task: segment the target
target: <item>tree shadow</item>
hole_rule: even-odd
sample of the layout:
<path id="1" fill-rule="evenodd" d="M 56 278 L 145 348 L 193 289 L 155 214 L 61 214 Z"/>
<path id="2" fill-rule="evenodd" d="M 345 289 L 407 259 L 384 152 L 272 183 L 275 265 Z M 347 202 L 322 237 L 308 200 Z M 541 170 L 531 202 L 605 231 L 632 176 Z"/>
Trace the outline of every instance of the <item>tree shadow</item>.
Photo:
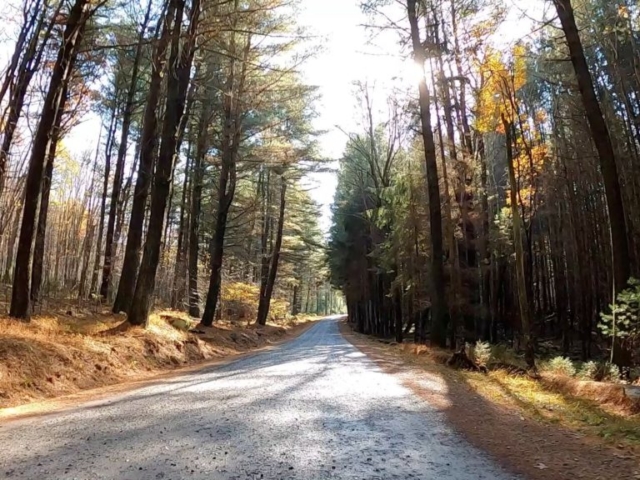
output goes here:
<path id="1" fill-rule="evenodd" d="M 0 470 L 6 477 L 41 478 L 199 478 L 216 479 L 283 478 L 299 479 L 402 478 L 445 479 L 512 478 L 497 469 L 482 455 L 467 445 L 444 424 L 439 412 L 413 395 L 351 345 L 343 341 L 334 324 L 314 327 L 295 341 L 266 352 L 241 359 L 230 364 L 208 369 L 160 385 L 145 387 L 108 400 L 86 405 L 54 415 L 9 423 L 0 427 L 0 440 L 5 447 L 0 455 Z"/>
<path id="2" fill-rule="evenodd" d="M 397 376 L 408 387 L 444 414 L 450 424 L 473 445 L 489 454 L 513 473 L 533 480 L 586 479 L 598 480 L 612 478 L 633 479 L 640 473 L 640 463 L 637 456 L 631 452 L 605 445 L 596 439 L 587 436 L 578 430 L 522 416 L 517 410 L 491 402 L 479 394 L 466 376 L 429 361 L 407 360 L 397 351 L 387 349 L 359 335 L 347 334 L 347 339 L 372 358 L 386 372 Z M 545 414 L 536 406 L 515 394 L 510 387 L 492 377 L 489 381 L 520 408 L 541 420 Z"/>

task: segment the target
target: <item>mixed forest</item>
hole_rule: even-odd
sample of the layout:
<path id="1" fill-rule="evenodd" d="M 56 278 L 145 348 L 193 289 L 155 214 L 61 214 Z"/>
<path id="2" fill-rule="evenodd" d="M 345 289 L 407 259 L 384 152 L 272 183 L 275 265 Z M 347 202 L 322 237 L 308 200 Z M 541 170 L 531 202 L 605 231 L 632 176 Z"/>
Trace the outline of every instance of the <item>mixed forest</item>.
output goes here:
<path id="1" fill-rule="evenodd" d="M 15 27 L 15 38 L 0 77 L 0 273 L 9 316 L 26 321 L 60 299 L 92 302 L 126 314 L 128 324 L 145 326 L 155 305 L 183 310 L 206 326 L 235 311 L 238 296 L 254 296 L 258 325 L 272 316 L 338 312 L 344 298 L 350 319 L 360 332 L 452 348 L 479 340 L 512 345 L 533 368 L 537 352 L 551 348 L 582 359 L 599 358 L 627 367 L 636 362 L 640 340 L 640 219 L 637 214 L 640 199 L 640 11 L 633 1 L 561 0 L 510 3 L 497 0 L 368 0 L 361 3 L 373 31 L 395 31 L 398 55 L 412 60 L 419 74 L 415 84 L 394 89 L 381 106 L 372 83 L 355 84 L 362 130 L 350 133 L 340 164 L 329 242 L 320 228 L 320 208 L 310 197 L 309 175 L 332 167 L 320 154 L 313 124 L 318 89 L 299 73 L 315 47 L 297 21 L 297 3 L 284 0 L 151 0 L 140 2 L 97 0 L 23 0 L 14 2 L 5 14 Z M 98 119 L 96 148 L 78 153 L 67 140 L 89 114 Z M 520 11 L 520 40 L 500 42 L 514 8 Z M 273 298 L 285 301 L 287 312 L 272 312 Z M 528 18 L 528 10 L 544 13 Z"/>
<path id="2" fill-rule="evenodd" d="M 478 341 L 507 344 L 521 352 L 529 367 L 535 367 L 535 354 L 552 351 L 586 361 L 593 358 L 607 360 L 626 368 L 639 361 L 640 321 L 639 312 L 640 204 L 640 12 L 636 1 L 558 0 L 531 2 L 484 0 L 434 0 L 370 1 L 362 5 L 370 15 L 373 32 L 395 30 L 398 38 L 398 53 L 413 59 L 419 70 L 420 84 L 391 94 L 385 105 L 374 105 L 373 85 L 359 84 L 361 131 L 351 136 L 340 164 L 329 255 L 333 284 L 344 292 L 351 320 L 359 332 L 451 348 Z M 505 24 L 519 8 L 521 19 L 515 41 L 505 42 Z"/>
<path id="3" fill-rule="evenodd" d="M 59 299 L 74 299 L 111 307 L 114 313 L 126 313 L 129 324 L 146 326 L 153 305 L 186 311 L 207 327 L 227 312 L 232 316 L 239 295 L 255 296 L 258 324 L 264 324 L 270 316 L 271 299 L 277 297 L 290 306 L 277 316 L 296 315 L 302 312 L 326 313 L 339 309 L 339 296 L 330 288 L 324 265 L 324 240 L 319 225 L 320 208 L 309 196 L 308 174 L 324 169 L 312 124 L 317 90 L 303 81 L 298 68 L 309 58 L 304 31 L 296 24 L 296 7 L 286 0 L 153 0 L 138 2 L 95 0 L 19 0 L 3 13 L 15 28 L 13 47 L 0 78 L 0 267 L 10 316 L 21 321 L 43 312 Z M 99 121 L 99 140 L 94 149 L 78 153 L 66 139 L 88 116 Z"/>

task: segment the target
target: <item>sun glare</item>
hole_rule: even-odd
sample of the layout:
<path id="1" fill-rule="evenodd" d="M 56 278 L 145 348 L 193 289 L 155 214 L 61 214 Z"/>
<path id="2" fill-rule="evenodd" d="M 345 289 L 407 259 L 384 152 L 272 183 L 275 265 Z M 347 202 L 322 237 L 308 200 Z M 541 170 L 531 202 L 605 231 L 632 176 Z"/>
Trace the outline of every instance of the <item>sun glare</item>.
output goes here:
<path id="1" fill-rule="evenodd" d="M 408 85 L 415 86 L 419 84 L 424 78 L 425 73 L 425 69 L 423 68 L 411 59 L 408 59 L 403 62 L 403 81 Z"/>

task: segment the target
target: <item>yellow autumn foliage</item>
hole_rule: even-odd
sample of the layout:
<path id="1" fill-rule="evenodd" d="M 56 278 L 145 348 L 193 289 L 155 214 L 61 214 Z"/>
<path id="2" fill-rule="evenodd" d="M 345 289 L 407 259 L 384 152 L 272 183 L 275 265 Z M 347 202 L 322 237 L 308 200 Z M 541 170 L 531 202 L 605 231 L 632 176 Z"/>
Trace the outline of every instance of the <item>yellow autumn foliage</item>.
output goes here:
<path id="1" fill-rule="evenodd" d="M 495 50 L 490 50 L 479 68 L 481 84 L 477 97 L 477 111 L 475 127 L 482 132 L 492 132 L 505 133 L 503 119 L 509 124 L 515 125 L 517 133 L 512 140 L 515 154 L 514 166 L 518 187 L 518 199 L 520 204 L 527 209 L 536 209 L 536 195 L 538 179 L 549 157 L 549 146 L 541 140 L 540 126 L 547 122 L 547 113 L 539 109 L 531 116 L 520 109 L 517 93 L 527 84 L 527 74 L 526 51 L 524 45 L 516 45 L 507 55 Z M 507 205 L 511 204 L 508 196 Z"/>
<path id="2" fill-rule="evenodd" d="M 514 107 L 515 95 L 526 83 L 527 77 L 527 70 L 525 58 L 525 48 L 520 45 L 516 45 L 510 54 L 509 58 L 505 60 L 502 53 L 496 50 L 490 50 L 479 68 L 482 84 L 477 99 L 477 112 L 475 125 L 476 129 L 482 132 L 501 131 L 502 127 L 501 119 L 503 115 L 510 121 L 515 121 L 517 115 Z"/>
<path id="3" fill-rule="evenodd" d="M 222 314 L 224 319 L 231 320 L 256 321 L 258 310 L 260 289 L 258 285 L 249 283 L 239 282 L 223 282 L 221 290 L 221 296 Z M 278 298 L 274 295 L 272 298 L 269 311 L 269 319 L 274 322 L 280 322 L 286 320 L 289 310 L 289 302 L 283 300 Z"/>

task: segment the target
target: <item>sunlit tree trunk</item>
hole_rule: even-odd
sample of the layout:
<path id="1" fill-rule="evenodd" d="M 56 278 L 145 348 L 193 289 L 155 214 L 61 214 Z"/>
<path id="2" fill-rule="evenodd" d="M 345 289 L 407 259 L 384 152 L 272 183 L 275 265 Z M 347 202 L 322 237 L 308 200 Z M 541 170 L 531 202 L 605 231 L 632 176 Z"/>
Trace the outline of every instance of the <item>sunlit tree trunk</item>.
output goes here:
<path id="1" fill-rule="evenodd" d="M 200 12 L 200 0 L 194 0 L 191 10 L 190 21 L 186 39 L 180 46 L 180 36 L 183 20 L 184 0 L 177 0 L 177 5 L 172 40 L 170 61 L 171 73 L 168 80 L 166 105 L 161 145 L 155 172 L 151 198 L 149 225 L 134 295 L 129 311 L 128 320 L 130 324 L 147 326 L 152 297 L 155 287 L 156 275 L 160 256 L 161 242 L 168 197 L 170 192 L 180 124 L 186 103 L 187 92 L 195 46 L 195 39 Z"/>
<path id="2" fill-rule="evenodd" d="M 434 344 L 440 346 L 446 346 L 446 331 L 448 314 L 443 263 L 443 248 L 442 219 L 439 182 L 437 168 L 436 153 L 431 121 L 431 106 L 430 95 L 424 74 L 425 62 L 425 52 L 420 37 L 416 4 L 416 0 L 407 0 L 407 10 L 410 26 L 413 56 L 414 60 L 423 73 L 419 82 L 419 101 L 422 130 L 422 136 L 424 144 L 429 205 L 431 253 L 430 285 L 431 291 L 431 312 L 432 316 L 431 331 L 431 339 Z"/>
<path id="3" fill-rule="evenodd" d="M 26 182 L 24 207 L 15 268 L 10 315 L 16 318 L 29 319 L 31 314 L 30 283 L 31 277 L 30 266 L 32 251 L 32 245 L 36 224 L 36 217 L 47 153 L 49 149 L 57 114 L 65 109 L 67 86 L 71 77 L 88 17 L 89 0 L 76 0 L 68 15 L 58 56 L 53 68 L 39 123 L 35 134 Z"/>
<path id="4" fill-rule="evenodd" d="M 166 60 L 166 54 L 171 37 L 171 29 L 176 9 L 176 0 L 169 0 L 168 9 L 162 20 L 162 32 L 156 46 L 154 53 L 150 83 L 142 122 L 141 145 L 137 176 L 134 190 L 122 271 L 113 308 L 114 313 L 129 311 L 135 289 L 138 272 L 144 227 L 145 211 L 154 167 L 157 144 L 158 109 Z"/>

